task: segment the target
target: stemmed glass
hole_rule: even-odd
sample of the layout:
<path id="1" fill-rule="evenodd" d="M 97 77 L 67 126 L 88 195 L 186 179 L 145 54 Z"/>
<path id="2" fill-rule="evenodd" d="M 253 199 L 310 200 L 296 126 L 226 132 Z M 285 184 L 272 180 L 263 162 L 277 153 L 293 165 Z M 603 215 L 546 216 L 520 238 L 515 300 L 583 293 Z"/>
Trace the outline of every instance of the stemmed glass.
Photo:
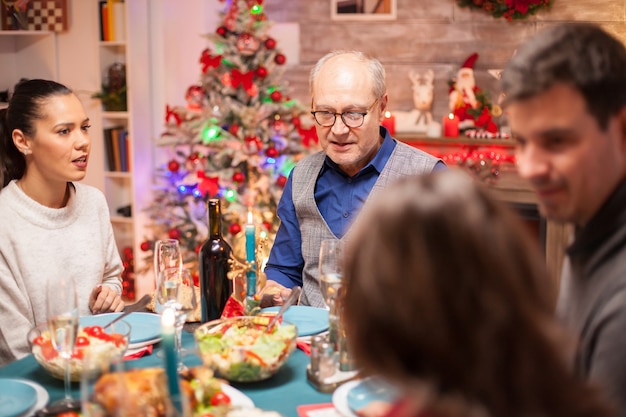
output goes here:
<path id="1" fill-rule="evenodd" d="M 47 308 L 48 326 L 52 343 L 54 347 L 59 353 L 64 360 L 64 398 L 52 404 L 61 408 L 74 409 L 79 407 L 79 402 L 72 398 L 70 391 L 70 360 L 74 349 L 77 336 L 79 323 L 78 300 L 75 283 L 72 277 L 68 276 L 63 276 L 56 279 L 50 279 L 47 284 Z"/>
<path id="2" fill-rule="evenodd" d="M 158 287 L 159 274 L 166 269 L 171 268 L 182 268 L 182 256 L 179 241 L 175 239 L 157 240 L 154 247 L 154 271 L 156 284 Z M 156 311 L 160 313 L 162 309 L 162 307 L 157 297 L 156 304 Z"/>
<path id="3" fill-rule="evenodd" d="M 339 318 L 337 300 L 342 284 L 342 242 L 334 239 L 328 239 L 322 241 L 320 248 L 319 263 L 319 283 L 322 296 L 329 311 L 329 342 L 336 347 L 338 342 Z"/>
<path id="4" fill-rule="evenodd" d="M 187 315 L 195 310 L 197 305 L 196 294 L 194 288 L 193 279 L 189 270 L 184 268 L 167 268 L 159 273 L 157 288 L 157 300 L 165 307 L 172 307 L 176 313 L 176 319 L 175 323 L 176 331 L 176 347 L 179 359 L 178 368 L 179 372 L 185 370 L 186 366 L 179 360 L 186 353 L 181 345 L 181 333 L 186 320 Z"/>

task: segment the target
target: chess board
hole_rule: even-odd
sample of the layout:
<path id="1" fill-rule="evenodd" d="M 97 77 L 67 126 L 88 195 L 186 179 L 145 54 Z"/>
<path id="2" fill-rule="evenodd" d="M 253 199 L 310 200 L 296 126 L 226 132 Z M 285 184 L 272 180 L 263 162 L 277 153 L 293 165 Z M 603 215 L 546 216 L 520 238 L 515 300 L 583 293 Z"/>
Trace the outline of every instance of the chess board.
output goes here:
<path id="1" fill-rule="evenodd" d="M 62 32 L 68 29 L 68 13 L 67 0 L 31 0 L 28 4 L 25 21 L 26 27 L 19 27 L 13 14 L 14 9 L 3 4 L 1 7 L 1 12 L 2 30 L 16 30 L 20 29 L 25 30 Z M 8 5 L 13 2 L 7 1 Z"/>

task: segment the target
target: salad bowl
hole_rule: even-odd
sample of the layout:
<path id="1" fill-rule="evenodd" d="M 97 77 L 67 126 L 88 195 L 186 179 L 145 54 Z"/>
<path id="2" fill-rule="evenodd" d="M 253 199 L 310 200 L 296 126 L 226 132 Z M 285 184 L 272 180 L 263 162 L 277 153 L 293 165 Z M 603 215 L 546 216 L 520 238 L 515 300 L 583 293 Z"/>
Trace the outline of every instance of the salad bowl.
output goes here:
<path id="1" fill-rule="evenodd" d="M 253 382 L 267 379 L 276 373 L 287 360 L 295 348 L 297 335 L 297 328 L 294 324 L 283 321 L 276 324 L 267 332 L 267 326 L 271 317 L 261 315 L 234 317 L 207 322 L 196 329 L 194 335 L 200 356 L 204 364 L 209 367 L 220 377 L 232 382 Z"/>

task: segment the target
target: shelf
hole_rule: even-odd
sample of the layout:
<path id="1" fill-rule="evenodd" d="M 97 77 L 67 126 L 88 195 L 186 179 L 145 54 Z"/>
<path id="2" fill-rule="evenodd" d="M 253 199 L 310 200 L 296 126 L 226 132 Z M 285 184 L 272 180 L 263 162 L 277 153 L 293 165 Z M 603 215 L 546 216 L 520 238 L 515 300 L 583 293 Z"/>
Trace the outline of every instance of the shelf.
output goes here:
<path id="1" fill-rule="evenodd" d="M 126 41 L 100 41 L 99 44 L 99 46 L 104 47 L 125 47 L 126 45 Z"/>
<path id="2" fill-rule="evenodd" d="M 103 118 L 114 119 L 126 119 L 126 121 L 129 117 L 129 115 L 127 111 L 104 111 L 102 112 L 102 116 Z"/>
<path id="3" fill-rule="evenodd" d="M 47 31 L 22 30 L 0 30 L 0 36 L 46 36 L 51 34 L 55 32 Z"/>

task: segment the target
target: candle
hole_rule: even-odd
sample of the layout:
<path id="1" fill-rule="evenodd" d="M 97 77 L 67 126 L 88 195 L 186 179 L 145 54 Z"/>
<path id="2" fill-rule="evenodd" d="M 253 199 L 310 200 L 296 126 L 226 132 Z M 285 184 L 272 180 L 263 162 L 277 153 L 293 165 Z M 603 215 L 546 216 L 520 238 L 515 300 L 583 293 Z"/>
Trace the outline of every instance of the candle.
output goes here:
<path id="1" fill-rule="evenodd" d="M 386 111 L 385 114 L 382 124 L 388 131 L 390 135 L 394 135 L 395 133 L 395 116 L 392 115 L 390 111 Z"/>
<path id="2" fill-rule="evenodd" d="M 444 116 L 443 121 L 443 133 L 445 137 L 459 137 L 459 120 L 457 116 L 452 113 L 451 112 L 448 116 Z"/>
<path id="3" fill-rule="evenodd" d="M 174 309 L 170 307 L 163 308 L 161 319 L 161 343 L 164 353 L 165 368 L 168 388 L 172 402 L 179 412 L 182 411 L 181 402 L 181 393 L 179 384 L 177 367 L 178 363 L 175 342 L 175 313 Z"/>
<path id="4" fill-rule="evenodd" d="M 246 261 L 252 265 L 252 269 L 247 272 L 247 288 L 246 295 L 253 298 L 256 293 L 256 243 L 255 238 L 256 228 L 253 222 L 253 216 L 251 211 L 248 211 L 248 218 L 245 227 L 246 249 Z"/>

